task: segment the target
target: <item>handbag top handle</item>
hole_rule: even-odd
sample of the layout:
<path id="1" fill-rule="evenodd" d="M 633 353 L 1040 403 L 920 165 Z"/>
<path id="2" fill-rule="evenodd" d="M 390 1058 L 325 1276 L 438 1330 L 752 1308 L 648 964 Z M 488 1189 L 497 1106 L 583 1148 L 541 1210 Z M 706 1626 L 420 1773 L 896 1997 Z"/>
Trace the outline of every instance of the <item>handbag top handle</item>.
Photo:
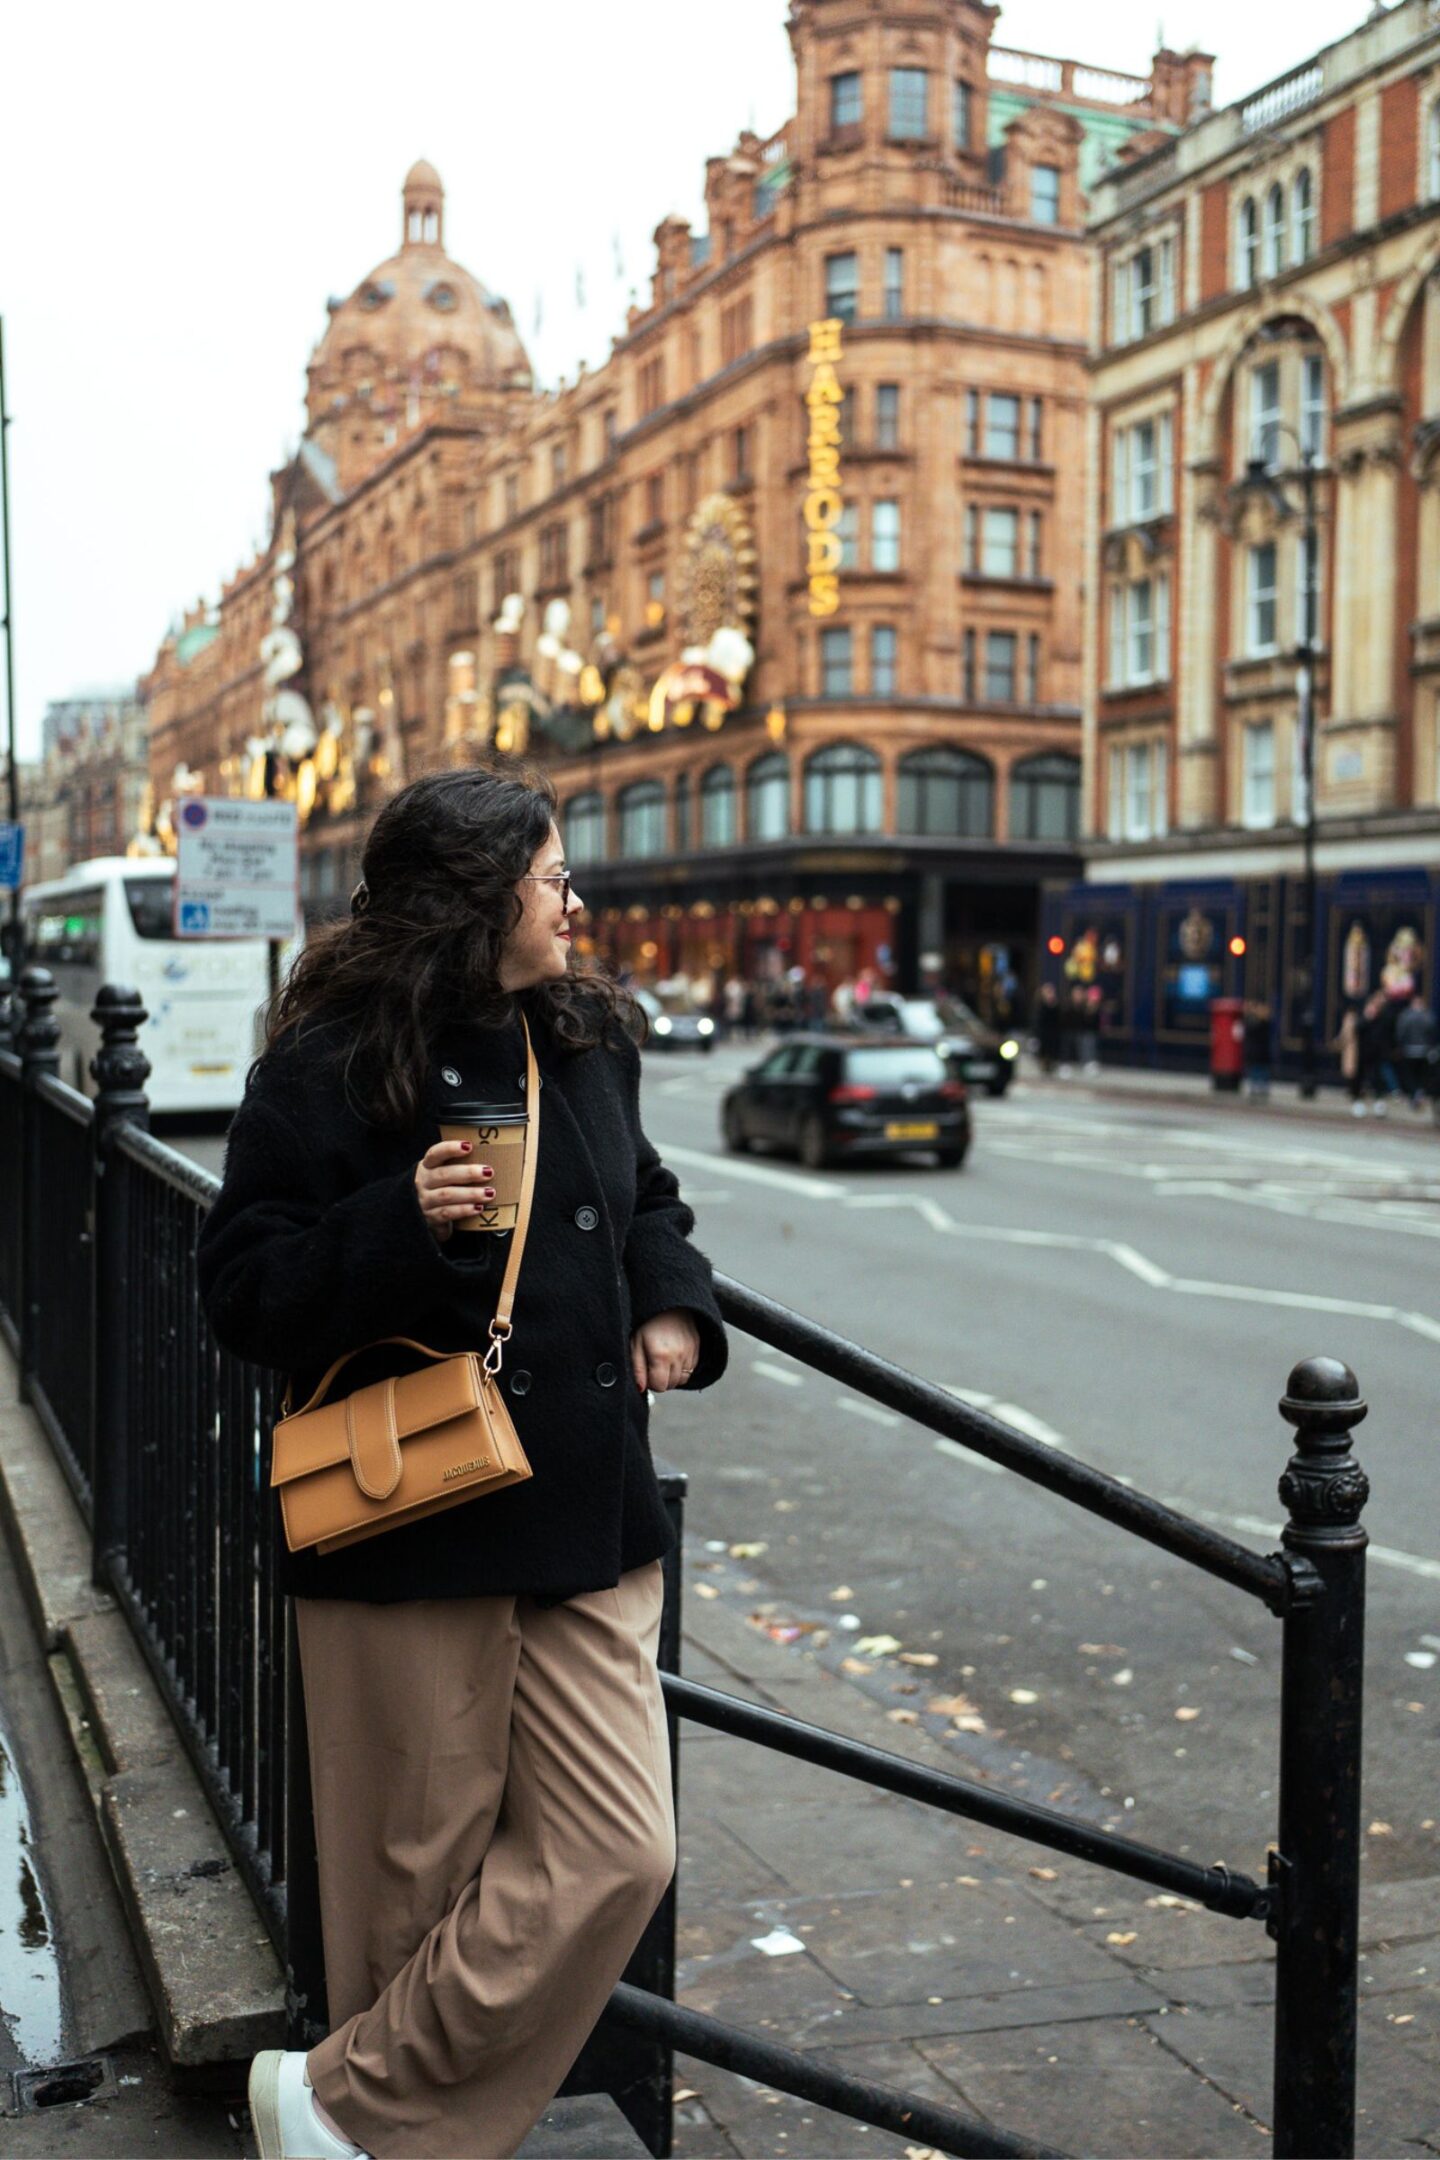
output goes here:
<path id="1" fill-rule="evenodd" d="M 494 1315 L 489 1325 L 490 1346 L 484 1361 L 485 1370 L 493 1377 L 500 1371 L 503 1348 L 513 1332 L 512 1317 L 516 1287 L 532 1212 L 539 1146 L 539 1074 L 528 1024 L 521 1014 L 526 1053 L 527 1134 L 516 1223 Z M 297 1415 L 303 1415 L 318 1406 L 343 1367 L 364 1350 L 390 1344 L 410 1348 L 437 1362 L 456 1353 L 435 1351 L 407 1336 L 389 1336 L 345 1353 L 333 1361 Z M 287 1379 L 281 1402 L 281 1417 L 292 1415 L 292 1387 Z"/>

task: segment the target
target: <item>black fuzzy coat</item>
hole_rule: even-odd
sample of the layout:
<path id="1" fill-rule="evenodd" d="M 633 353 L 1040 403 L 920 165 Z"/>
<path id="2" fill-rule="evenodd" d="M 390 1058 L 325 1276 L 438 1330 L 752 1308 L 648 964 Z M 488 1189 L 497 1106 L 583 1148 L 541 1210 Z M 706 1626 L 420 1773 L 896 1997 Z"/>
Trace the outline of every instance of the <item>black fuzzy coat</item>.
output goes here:
<path id="1" fill-rule="evenodd" d="M 647 1401 L 630 1371 L 631 1330 L 666 1310 L 685 1307 L 697 1318 L 702 1348 L 689 1388 L 707 1387 L 723 1373 L 728 1352 L 707 1259 L 688 1241 L 694 1217 L 640 1126 L 638 1050 L 626 1036 L 584 1053 L 567 1051 L 531 1016 L 541 1081 L 538 1177 L 501 1381 L 534 1478 L 332 1554 L 286 1553 L 277 1521 L 283 1587 L 296 1595 L 376 1602 L 511 1593 L 558 1597 L 613 1586 L 622 1573 L 662 1555 L 673 1542 L 647 1446 Z M 497 1028 L 460 1027 L 440 1036 L 419 1122 L 408 1132 L 367 1125 L 348 1101 L 331 1031 L 319 1027 L 261 1058 L 230 1132 L 223 1185 L 199 1240 L 200 1287 L 217 1339 L 242 1356 L 293 1375 L 300 1401 L 334 1357 L 388 1335 L 407 1335 L 444 1352 L 483 1347 L 510 1244 L 509 1235 L 457 1233 L 442 1247 L 424 1222 L 413 1182 L 416 1163 L 435 1140 L 445 1098 L 524 1101 L 524 1044 L 517 1019 Z M 378 1353 L 348 1369 L 344 1387 L 397 1368 Z"/>

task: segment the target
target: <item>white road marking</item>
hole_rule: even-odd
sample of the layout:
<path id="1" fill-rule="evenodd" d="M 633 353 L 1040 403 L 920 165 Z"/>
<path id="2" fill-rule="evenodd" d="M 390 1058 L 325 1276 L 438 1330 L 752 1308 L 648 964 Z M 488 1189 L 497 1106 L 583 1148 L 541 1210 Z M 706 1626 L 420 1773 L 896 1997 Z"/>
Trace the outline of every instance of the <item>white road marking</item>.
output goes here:
<path id="1" fill-rule="evenodd" d="M 799 1387 L 805 1383 L 802 1375 L 764 1360 L 752 1360 L 751 1370 L 755 1373 L 763 1377 L 791 1387 Z"/>
<path id="2" fill-rule="evenodd" d="M 1004 1466 L 945 1436 L 935 1438 L 933 1445 L 936 1451 L 966 1462 L 970 1466 L 991 1474 L 1004 1475 Z"/>
<path id="3" fill-rule="evenodd" d="M 842 1395 L 834 1398 L 835 1406 L 854 1415 L 887 1427 L 894 1427 L 902 1422 L 900 1416 L 865 1400 Z"/>
<path id="4" fill-rule="evenodd" d="M 719 1156 L 682 1145 L 656 1142 L 663 1159 L 670 1164 L 702 1169 L 708 1174 L 767 1186 L 799 1197 L 823 1200 L 843 1199 L 849 1189 L 835 1181 L 748 1160 Z"/>

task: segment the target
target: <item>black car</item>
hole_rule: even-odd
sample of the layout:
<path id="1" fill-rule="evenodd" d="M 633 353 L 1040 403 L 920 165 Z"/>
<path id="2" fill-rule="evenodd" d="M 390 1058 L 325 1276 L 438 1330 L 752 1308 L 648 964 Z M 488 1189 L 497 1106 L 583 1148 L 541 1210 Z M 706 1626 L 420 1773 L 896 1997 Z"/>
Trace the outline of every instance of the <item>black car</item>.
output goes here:
<path id="1" fill-rule="evenodd" d="M 641 988 L 632 993 L 645 1013 L 649 1027 L 646 1047 L 662 1051 L 693 1049 L 707 1054 L 714 1048 L 715 1024 L 711 1016 L 696 1011 L 684 1003 L 674 1000 L 667 1002 L 650 990 Z"/>
<path id="2" fill-rule="evenodd" d="M 731 1152 L 745 1152 L 753 1143 L 794 1151 L 812 1169 L 860 1157 L 898 1157 L 922 1150 L 933 1154 L 943 1168 L 961 1166 L 971 1141 L 967 1090 L 937 1049 L 926 1044 L 803 1035 L 792 1037 L 755 1067 L 723 1098 L 721 1117 L 723 1138 Z"/>
<path id="3" fill-rule="evenodd" d="M 856 1010 L 856 1028 L 934 1043 L 960 1077 L 973 1086 L 983 1086 L 990 1096 L 1003 1096 L 1015 1075 L 1019 1054 L 1019 1040 L 988 1025 L 960 999 L 948 996 L 936 999 L 900 997 L 878 992 Z"/>

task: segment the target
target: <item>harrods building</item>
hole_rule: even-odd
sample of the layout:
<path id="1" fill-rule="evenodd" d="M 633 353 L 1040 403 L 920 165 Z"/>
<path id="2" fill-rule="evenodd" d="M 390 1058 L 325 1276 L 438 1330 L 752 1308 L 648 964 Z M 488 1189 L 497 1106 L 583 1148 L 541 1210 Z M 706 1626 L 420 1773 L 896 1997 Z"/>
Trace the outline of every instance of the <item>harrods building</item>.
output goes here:
<path id="1" fill-rule="evenodd" d="M 954 0 L 792 0 L 796 115 L 767 141 L 748 133 L 706 165 L 704 230 L 669 216 L 657 227 L 652 293 L 630 313 L 603 367 L 541 394 L 508 307 L 445 253 L 442 186 L 423 163 L 405 180 L 401 247 L 331 311 L 308 372 L 306 435 L 274 483 L 269 546 L 164 643 L 149 680 L 152 789 L 162 838 L 185 791 L 293 793 L 303 818 L 302 893 L 312 919 L 342 907 L 373 809 L 405 778 L 497 748 L 523 751 L 553 771 L 568 850 L 596 946 L 642 978 L 801 966 L 831 983 L 871 963 L 909 987 L 934 969 L 983 996 L 996 965 L 1030 971 L 1043 883 L 1075 875 L 1080 828 L 1089 193 L 1121 154 L 1177 134 L 1208 105 L 1209 59 L 1160 51 L 1146 80 L 995 46 L 996 8 Z"/>

